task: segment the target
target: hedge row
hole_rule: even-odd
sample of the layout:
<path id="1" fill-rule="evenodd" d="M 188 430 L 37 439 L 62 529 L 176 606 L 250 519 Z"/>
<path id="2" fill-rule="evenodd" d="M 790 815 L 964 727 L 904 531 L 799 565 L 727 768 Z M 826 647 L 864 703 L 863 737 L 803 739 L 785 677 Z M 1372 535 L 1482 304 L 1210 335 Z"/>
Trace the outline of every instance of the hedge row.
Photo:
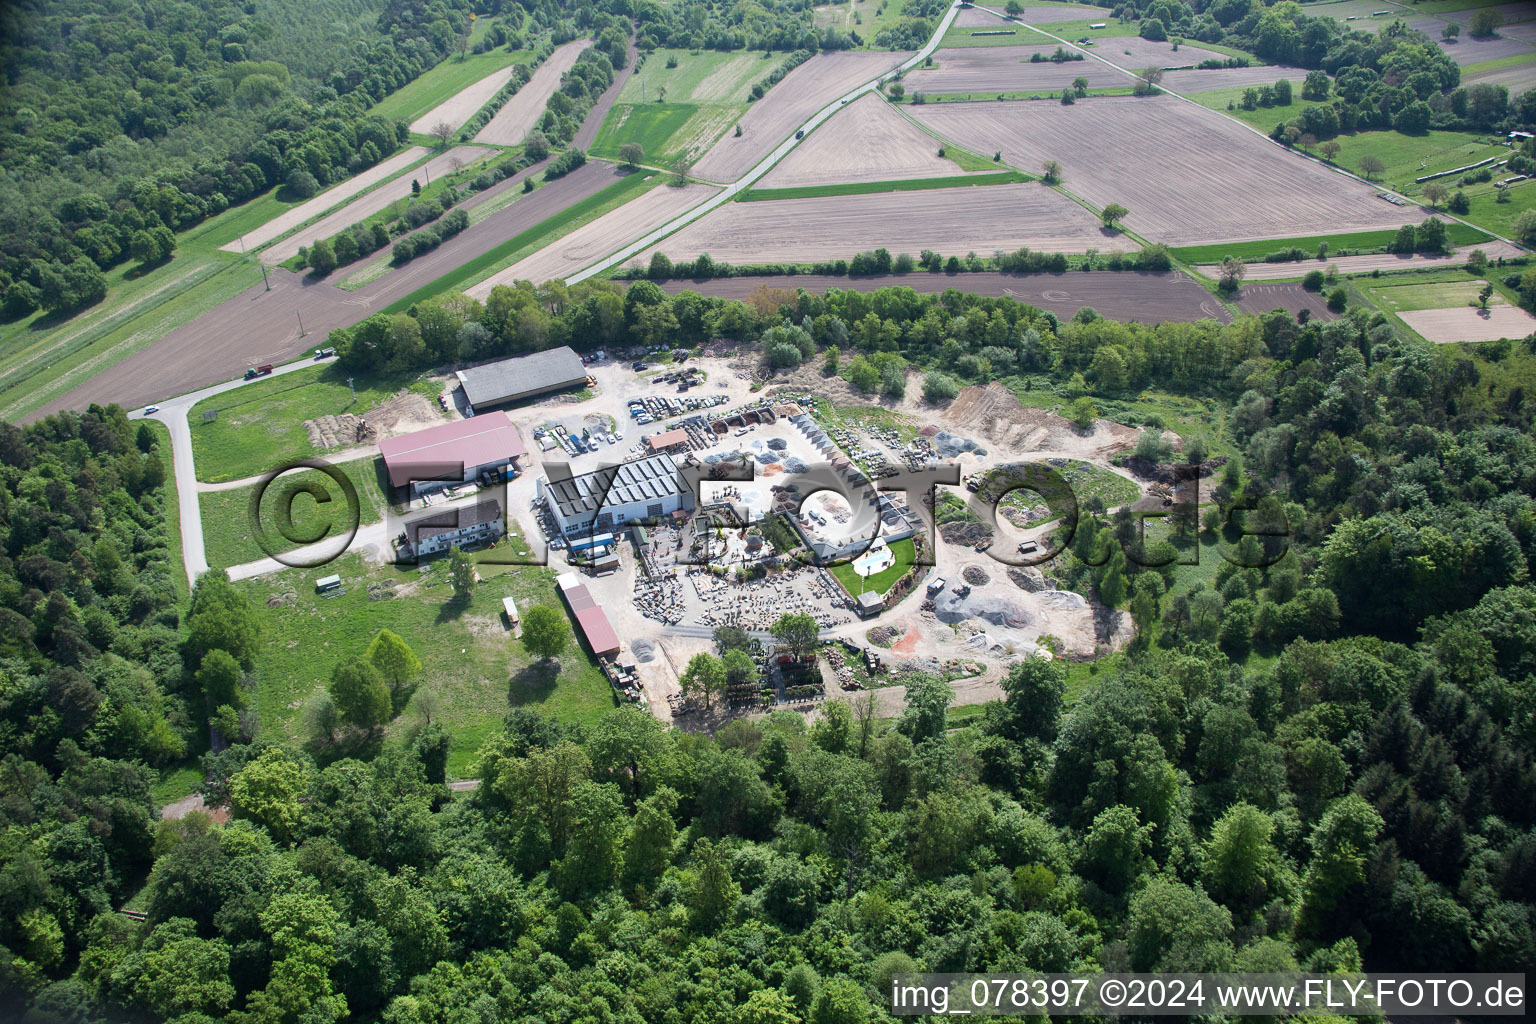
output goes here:
<path id="1" fill-rule="evenodd" d="M 403 265 L 417 256 L 431 251 L 469 226 L 468 214 L 462 209 L 455 209 L 443 216 L 439 223 L 399 238 L 392 250 L 392 262 L 397 266 Z"/>

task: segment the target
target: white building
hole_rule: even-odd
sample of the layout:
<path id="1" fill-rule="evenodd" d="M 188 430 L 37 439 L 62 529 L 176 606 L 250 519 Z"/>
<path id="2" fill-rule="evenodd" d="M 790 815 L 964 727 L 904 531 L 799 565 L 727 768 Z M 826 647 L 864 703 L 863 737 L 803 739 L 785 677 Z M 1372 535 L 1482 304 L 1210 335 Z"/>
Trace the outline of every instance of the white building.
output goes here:
<path id="1" fill-rule="evenodd" d="M 494 500 L 477 502 L 469 505 L 447 508 L 431 515 L 419 517 L 404 524 L 406 537 L 403 550 L 407 556 L 421 557 L 446 551 L 453 546 L 466 547 L 473 544 L 493 542 L 505 532 L 505 523 L 500 503 Z"/>
<path id="2" fill-rule="evenodd" d="M 634 520 L 659 519 L 693 507 L 693 495 L 680 477 L 674 460 L 664 453 L 552 482 L 543 476 L 537 482 L 538 496 L 543 499 L 561 534 L 568 537 L 596 531 L 607 532 Z"/>

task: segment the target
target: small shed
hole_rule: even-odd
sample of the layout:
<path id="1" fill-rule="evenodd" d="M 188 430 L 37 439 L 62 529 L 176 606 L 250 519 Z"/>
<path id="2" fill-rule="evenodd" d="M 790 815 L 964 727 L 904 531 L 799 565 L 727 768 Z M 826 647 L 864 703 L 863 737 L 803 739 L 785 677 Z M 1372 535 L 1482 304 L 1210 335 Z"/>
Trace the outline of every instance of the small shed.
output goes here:
<path id="1" fill-rule="evenodd" d="M 513 597 L 503 597 L 502 602 L 509 629 L 516 636 L 521 636 L 521 626 L 519 614 Z"/>
<path id="2" fill-rule="evenodd" d="M 871 592 L 865 592 L 858 595 L 856 607 L 857 612 L 862 619 L 879 613 L 884 610 L 885 605 L 883 595 Z"/>
<path id="3" fill-rule="evenodd" d="M 317 592 L 322 593 L 339 588 L 341 584 L 341 579 L 340 575 L 330 575 L 316 580 L 315 587 Z"/>

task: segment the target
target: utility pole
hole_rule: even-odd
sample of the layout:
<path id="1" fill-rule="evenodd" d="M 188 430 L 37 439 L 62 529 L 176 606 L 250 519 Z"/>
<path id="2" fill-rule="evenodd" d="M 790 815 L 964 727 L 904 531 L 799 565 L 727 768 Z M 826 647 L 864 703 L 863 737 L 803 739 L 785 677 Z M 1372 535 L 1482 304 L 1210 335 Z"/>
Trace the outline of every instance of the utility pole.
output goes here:
<path id="1" fill-rule="evenodd" d="M 296 314 L 301 332 L 300 337 L 304 338 L 307 334 L 304 329 L 302 323 L 302 315 L 296 309 Z"/>
<path id="2" fill-rule="evenodd" d="M 268 279 L 265 264 L 260 261 L 257 262 L 261 268 L 266 292 L 270 290 L 270 283 Z"/>
<path id="3" fill-rule="evenodd" d="M 351 395 L 352 402 L 355 404 L 356 399 L 355 394 L 355 389 L 353 385 L 354 379 L 353 377 L 349 377 L 347 381 Z"/>
<path id="4" fill-rule="evenodd" d="M 247 256 L 247 252 L 243 240 L 243 233 L 239 237 L 242 250 L 242 257 Z"/>

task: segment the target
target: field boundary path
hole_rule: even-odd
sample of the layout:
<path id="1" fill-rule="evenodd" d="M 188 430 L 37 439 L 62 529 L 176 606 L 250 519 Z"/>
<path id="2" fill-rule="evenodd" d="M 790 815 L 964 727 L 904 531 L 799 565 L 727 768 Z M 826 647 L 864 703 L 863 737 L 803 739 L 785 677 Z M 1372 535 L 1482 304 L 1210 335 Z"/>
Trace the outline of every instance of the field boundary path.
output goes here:
<path id="1" fill-rule="evenodd" d="M 931 37 L 923 47 L 902 63 L 879 74 L 823 107 L 751 169 L 717 195 L 585 269 L 567 277 L 567 285 L 573 285 L 614 267 L 733 199 L 761 178 L 800 143 L 801 138 L 839 111 L 843 106 L 876 89 L 893 76 L 917 66 L 934 51 L 959 12 L 959 0 L 955 1 L 948 9 Z"/>

